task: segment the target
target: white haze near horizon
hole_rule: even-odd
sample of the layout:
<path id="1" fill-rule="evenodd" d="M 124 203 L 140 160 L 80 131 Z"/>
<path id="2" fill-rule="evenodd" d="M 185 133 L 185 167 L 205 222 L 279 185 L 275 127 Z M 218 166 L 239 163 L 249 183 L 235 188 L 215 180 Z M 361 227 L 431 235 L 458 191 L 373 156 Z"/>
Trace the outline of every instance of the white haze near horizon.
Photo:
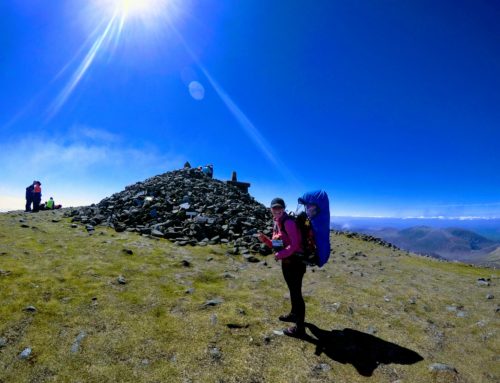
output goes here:
<path id="1" fill-rule="evenodd" d="M 404 218 L 386 217 L 345 217 L 333 216 L 331 219 L 331 228 L 347 231 L 381 231 L 384 229 L 394 229 L 401 230 L 413 227 L 425 226 L 437 229 L 458 228 L 474 232 L 495 241 L 500 241 L 500 217 L 492 218 L 494 217 L 408 217 Z"/>
<path id="2" fill-rule="evenodd" d="M 2 166 L 0 177 L 0 212 L 25 209 L 25 187 L 35 179 L 42 181 L 42 201 L 47 200 L 51 196 L 65 207 L 89 205 L 124 189 L 125 186 L 182 166 L 186 159 L 185 154 L 175 152 L 163 153 L 153 145 L 136 148 L 129 147 L 122 137 L 107 130 L 76 124 L 64 134 L 60 134 L 56 142 L 49 137 L 39 136 L 14 142 L 0 142 L 0 162 Z M 411 215 L 400 212 L 391 216 L 410 219 L 418 215 L 423 219 L 467 219 L 494 218 L 493 212 L 500 212 L 500 202 L 489 204 L 462 204 L 433 206 L 424 208 L 414 207 Z M 278 195 L 284 198 L 293 211 L 299 191 L 289 188 L 283 191 L 283 185 L 272 183 L 260 177 L 252 181 L 251 195 L 258 201 L 267 206 L 271 199 Z M 330 197 L 331 216 L 357 215 L 366 217 L 376 215 L 385 210 L 383 206 L 368 205 L 367 202 L 347 199 L 339 200 L 334 190 L 327 190 Z M 431 210 L 435 214 L 428 214 Z M 489 212 L 489 216 L 482 213 Z"/>

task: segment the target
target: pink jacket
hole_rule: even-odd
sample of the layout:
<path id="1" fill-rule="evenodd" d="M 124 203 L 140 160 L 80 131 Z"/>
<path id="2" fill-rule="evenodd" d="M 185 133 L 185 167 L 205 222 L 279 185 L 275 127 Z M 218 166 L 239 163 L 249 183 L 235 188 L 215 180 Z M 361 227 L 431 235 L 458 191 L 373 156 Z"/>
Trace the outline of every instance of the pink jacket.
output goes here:
<path id="1" fill-rule="evenodd" d="M 301 234 L 297 227 L 296 222 L 292 219 L 287 219 L 286 212 L 281 218 L 281 224 L 284 220 L 284 230 L 281 230 L 281 225 L 275 220 L 275 229 L 273 230 L 273 234 L 272 239 L 282 239 L 284 248 L 276 253 L 275 259 L 283 259 L 288 257 L 297 252 L 302 252 L 303 250 L 301 244 Z"/>

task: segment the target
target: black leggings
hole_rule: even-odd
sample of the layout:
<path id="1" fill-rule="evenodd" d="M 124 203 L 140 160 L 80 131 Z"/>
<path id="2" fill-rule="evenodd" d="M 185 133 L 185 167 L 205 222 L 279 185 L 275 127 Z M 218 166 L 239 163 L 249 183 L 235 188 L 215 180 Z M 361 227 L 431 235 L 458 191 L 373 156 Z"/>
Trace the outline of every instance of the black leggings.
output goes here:
<path id="1" fill-rule="evenodd" d="M 302 295 L 302 283 L 303 277 L 306 271 L 306 266 L 295 254 L 282 260 L 282 272 L 290 293 L 291 306 L 291 311 L 297 318 L 297 324 L 299 327 L 304 326 L 305 316 L 305 304 Z"/>

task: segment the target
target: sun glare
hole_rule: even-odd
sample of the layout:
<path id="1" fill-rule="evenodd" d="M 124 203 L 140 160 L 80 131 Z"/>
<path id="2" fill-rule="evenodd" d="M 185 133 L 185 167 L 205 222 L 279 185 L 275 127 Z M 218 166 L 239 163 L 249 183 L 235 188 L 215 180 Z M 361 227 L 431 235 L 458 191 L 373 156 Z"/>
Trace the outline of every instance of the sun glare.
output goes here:
<path id="1" fill-rule="evenodd" d="M 103 8 L 110 17 L 115 15 L 123 19 L 130 18 L 152 19 L 158 16 L 165 16 L 165 14 L 175 0 L 98 0 L 99 6 Z"/>

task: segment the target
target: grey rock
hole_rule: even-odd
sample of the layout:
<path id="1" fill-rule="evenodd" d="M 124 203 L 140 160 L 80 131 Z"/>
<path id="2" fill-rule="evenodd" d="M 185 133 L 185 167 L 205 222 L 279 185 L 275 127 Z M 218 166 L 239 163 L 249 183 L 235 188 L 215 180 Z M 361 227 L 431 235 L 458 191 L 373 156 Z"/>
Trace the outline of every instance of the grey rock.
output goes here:
<path id="1" fill-rule="evenodd" d="M 151 235 L 155 237 L 159 237 L 162 238 L 164 237 L 164 233 L 162 231 L 154 229 L 155 230 L 151 230 Z"/>
<path id="2" fill-rule="evenodd" d="M 221 359 L 222 358 L 222 354 L 221 350 L 218 347 L 212 346 L 210 347 L 209 348 L 209 353 L 212 359 L 217 361 Z"/>
<path id="3" fill-rule="evenodd" d="M 322 363 L 321 363 L 314 366 L 313 371 L 317 373 L 323 372 L 327 372 L 331 370 L 331 368 L 328 364 Z"/>
<path id="4" fill-rule="evenodd" d="M 487 299 L 489 300 L 494 299 L 494 295 L 490 294 L 487 294 L 486 296 L 486 300 Z"/>
<path id="5" fill-rule="evenodd" d="M 236 276 L 228 272 L 224 272 L 222 275 L 223 278 L 228 279 L 235 279 L 236 277 Z"/>
<path id="6" fill-rule="evenodd" d="M 489 340 L 489 339 L 494 337 L 496 333 L 494 332 L 489 332 L 485 334 L 483 334 L 481 338 L 483 342 L 485 342 Z"/>
<path id="7" fill-rule="evenodd" d="M 83 341 L 83 340 L 87 335 L 85 331 L 80 331 L 80 332 L 73 343 L 71 347 L 71 353 L 77 353 L 80 349 L 81 342 Z"/>
<path id="8" fill-rule="evenodd" d="M 0 337 L 0 348 L 2 348 L 6 346 L 7 344 L 7 339 L 2 337 Z"/>
<path id="9" fill-rule="evenodd" d="M 24 360 L 29 359 L 32 353 L 32 349 L 30 347 L 26 347 L 19 355 L 19 358 Z"/>
<path id="10" fill-rule="evenodd" d="M 478 286 L 483 287 L 491 286 L 490 285 L 491 280 L 488 278 L 478 278 L 476 282 Z"/>
<path id="11" fill-rule="evenodd" d="M 454 305 L 447 306 L 446 309 L 447 311 L 452 312 L 458 312 L 463 310 L 464 308 L 464 306 L 459 304 L 452 304 Z"/>
<path id="12" fill-rule="evenodd" d="M 429 371 L 434 372 L 447 372 L 458 373 L 458 371 L 453 367 L 445 364 L 439 363 L 435 363 L 429 366 Z"/>
<path id="13" fill-rule="evenodd" d="M 369 326 L 367 330 L 367 333 L 371 335 L 373 335 L 377 333 L 377 329 L 375 327 L 371 326 Z"/>
<path id="14" fill-rule="evenodd" d="M 215 313 L 211 315 L 210 320 L 211 325 L 216 325 L 218 322 L 218 318 L 216 314 Z"/>
<path id="15" fill-rule="evenodd" d="M 127 282 L 126 278 L 122 275 L 120 275 L 117 279 L 117 281 L 118 283 L 123 285 L 126 284 L 127 284 Z"/>
<path id="16" fill-rule="evenodd" d="M 35 307 L 31 305 L 26 307 L 23 310 L 23 311 L 28 312 L 34 313 L 38 311 L 37 310 L 36 307 Z"/>
<path id="17" fill-rule="evenodd" d="M 243 256 L 248 262 L 252 263 L 256 263 L 260 262 L 259 259 L 254 256 L 250 254 L 244 254 Z"/>
<path id="18" fill-rule="evenodd" d="M 341 306 L 341 304 L 340 302 L 336 302 L 332 304 L 328 304 L 326 308 L 327 310 L 328 311 L 333 312 L 337 312 Z"/>
<path id="19" fill-rule="evenodd" d="M 205 307 L 212 306 L 216 306 L 224 302 L 222 298 L 215 298 L 210 300 L 209 300 L 204 303 L 203 306 Z"/>
<path id="20" fill-rule="evenodd" d="M 488 322 L 485 320 L 481 320 L 477 322 L 476 325 L 476 326 L 481 327 L 485 327 Z"/>

